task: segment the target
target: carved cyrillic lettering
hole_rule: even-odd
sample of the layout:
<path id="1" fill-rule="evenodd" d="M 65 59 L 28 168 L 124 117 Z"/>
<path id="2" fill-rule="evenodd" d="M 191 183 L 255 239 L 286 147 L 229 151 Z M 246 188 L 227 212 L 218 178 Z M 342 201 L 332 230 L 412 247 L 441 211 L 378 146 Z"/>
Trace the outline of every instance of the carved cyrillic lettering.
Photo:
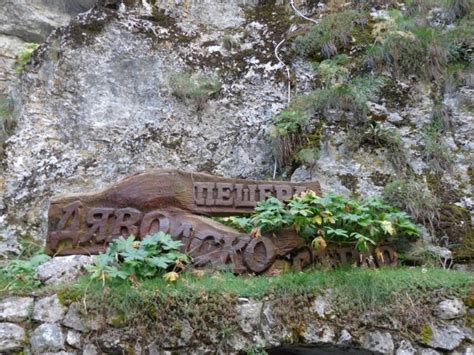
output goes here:
<path id="1" fill-rule="evenodd" d="M 245 189 L 243 184 L 235 184 L 236 193 L 235 202 L 235 206 L 238 207 L 253 207 L 257 204 L 256 197 L 256 192 L 257 186 L 255 185 L 249 185 Z"/>
<path id="2" fill-rule="evenodd" d="M 293 190 L 291 186 L 289 185 L 276 185 L 274 186 L 276 193 L 276 198 L 281 201 L 285 201 L 291 199 L 293 194 L 292 193 Z"/>
<path id="3" fill-rule="evenodd" d="M 201 206 L 215 206 L 214 191 L 216 183 L 200 182 L 196 182 L 195 184 L 194 182 L 195 198 L 194 200 L 196 205 Z"/>
<path id="4" fill-rule="evenodd" d="M 95 242 L 101 242 L 107 239 L 108 235 L 108 226 L 110 217 L 113 216 L 115 209 L 111 208 L 93 208 L 89 210 L 87 215 L 86 222 L 90 228 L 81 239 L 80 242 L 83 243 L 89 242 L 95 235 Z"/>
<path id="5" fill-rule="evenodd" d="M 262 185 L 258 185 L 259 193 L 259 200 L 262 201 L 266 200 L 268 198 L 273 196 L 273 192 L 274 190 L 273 185 L 269 184 L 260 184 Z"/>
<path id="6" fill-rule="evenodd" d="M 133 208 L 125 208 L 119 209 L 115 212 L 116 219 L 113 225 L 111 233 L 113 237 L 122 235 L 123 236 L 130 236 L 128 235 L 138 236 L 139 229 L 138 224 L 141 220 L 142 214 L 141 212 Z"/>
<path id="7" fill-rule="evenodd" d="M 296 195 L 300 193 L 304 192 L 308 190 L 308 188 L 304 186 L 295 186 L 293 191 L 293 195 Z"/>
<path id="8" fill-rule="evenodd" d="M 234 202 L 234 198 L 232 196 L 233 184 L 229 183 L 216 183 L 216 187 L 217 193 L 216 200 L 215 202 L 216 206 L 232 206 Z"/>
<path id="9" fill-rule="evenodd" d="M 274 244 L 270 239 L 266 237 L 253 239 L 247 246 L 244 252 L 244 260 L 251 272 L 259 273 L 264 271 L 271 266 L 274 261 L 276 257 Z"/>
<path id="10" fill-rule="evenodd" d="M 64 240 L 72 240 L 72 244 L 76 246 L 79 240 L 80 225 L 82 212 L 82 204 L 80 201 L 76 201 L 69 204 L 62 208 L 63 215 L 60 220 L 56 228 L 56 231 L 52 232 L 50 238 L 50 245 L 53 250 L 57 248 L 59 241 Z"/>
<path id="11" fill-rule="evenodd" d="M 171 226 L 170 218 L 165 214 L 161 211 L 153 211 L 145 214 L 141 223 L 140 230 L 140 236 L 142 239 L 146 236 L 161 231 L 165 233 L 169 233 Z"/>

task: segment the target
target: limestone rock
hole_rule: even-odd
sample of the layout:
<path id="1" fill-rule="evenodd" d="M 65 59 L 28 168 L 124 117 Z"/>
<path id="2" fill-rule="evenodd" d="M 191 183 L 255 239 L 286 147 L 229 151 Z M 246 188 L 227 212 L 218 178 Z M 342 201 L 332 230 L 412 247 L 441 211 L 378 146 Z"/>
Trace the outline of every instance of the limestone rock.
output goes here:
<path id="1" fill-rule="evenodd" d="M 428 345 L 433 348 L 445 350 L 452 350 L 459 346 L 465 337 L 464 332 L 455 325 L 448 325 L 444 326 L 433 326 L 432 331 L 433 333 Z"/>
<path id="2" fill-rule="evenodd" d="M 81 333 L 73 330 L 69 330 L 67 333 L 66 338 L 66 343 L 70 346 L 77 349 L 81 347 L 82 343 L 82 337 Z"/>
<path id="3" fill-rule="evenodd" d="M 440 355 L 441 353 L 433 349 L 425 348 L 421 349 L 420 349 L 418 353 L 420 355 Z"/>
<path id="4" fill-rule="evenodd" d="M 399 346 L 396 351 L 396 355 L 414 355 L 416 354 L 416 350 L 413 346 L 410 341 L 404 339 L 400 342 Z"/>
<path id="5" fill-rule="evenodd" d="M 312 304 L 312 311 L 317 314 L 319 318 L 324 319 L 331 311 L 331 305 L 330 296 L 331 292 L 327 292 L 326 295 L 318 295 Z"/>
<path id="6" fill-rule="evenodd" d="M 82 273 L 85 266 L 93 262 L 93 258 L 89 256 L 75 255 L 70 256 L 60 257 L 55 257 L 38 267 L 36 277 L 37 278 L 46 284 L 59 284 L 72 282 L 78 278 Z"/>
<path id="7" fill-rule="evenodd" d="M 0 321 L 19 322 L 25 321 L 30 315 L 34 304 L 34 299 L 30 297 L 10 297 L 0 301 Z"/>
<path id="8" fill-rule="evenodd" d="M 241 328 L 244 333 L 251 333 L 258 329 L 260 325 L 261 319 L 261 312 L 263 303 L 259 302 L 255 302 L 250 300 L 241 299 L 243 304 L 237 304 L 237 316 L 239 324 Z"/>
<path id="9" fill-rule="evenodd" d="M 453 299 L 448 299 L 443 301 L 439 303 L 434 312 L 437 317 L 442 319 L 449 320 L 463 317 L 466 313 L 466 308 L 462 300 L 457 298 Z"/>
<path id="10" fill-rule="evenodd" d="M 91 344 L 88 344 L 84 346 L 82 354 L 85 355 L 98 355 L 99 353 L 99 351 L 95 345 Z"/>
<path id="11" fill-rule="evenodd" d="M 11 323 L 0 323 L 0 352 L 8 352 L 17 350 L 21 350 L 27 341 L 26 336 L 25 330 L 21 327 L 15 324 Z"/>
<path id="12" fill-rule="evenodd" d="M 43 298 L 37 301 L 35 305 L 33 315 L 33 319 L 43 322 L 52 323 L 56 323 L 62 321 L 65 315 L 66 309 L 60 302 L 56 294 L 51 296 Z"/>
<path id="13" fill-rule="evenodd" d="M 307 167 L 301 166 L 294 171 L 291 177 L 291 181 L 296 182 L 310 181 L 312 177 L 311 175 L 311 171 L 306 168 Z"/>
<path id="14" fill-rule="evenodd" d="M 17 37 L 29 42 L 39 42 L 44 40 L 55 28 L 66 24 L 70 19 L 73 16 L 92 7 L 96 2 L 96 0 L 50 1 L 40 0 L 19 0 L 15 1 L 2 1 L 2 10 L 0 13 L 0 33 Z"/>
<path id="15" fill-rule="evenodd" d="M 86 331 L 87 329 L 85 322 L 81 317 L 79 313 L 78 308 L 76 304 L 71 304 L 66 315 L 65 316 L 63 321 L 63 325 L 65 326 L 81 332 Z"/>
<path id="16" fill-rule="evenodd" d="M 303 338 L 306 343 L 330 343 L 334 342 L 335 338 L 335 333 L 333 328 L 327 325 L 323 325 L 322 327 L 318 326 L 320 325 L 308 324 L 305 329 L 302 335 Z"/>
<path id="17" fill-rule="evenodd" d="M 189 345 L 193 336 L 194 331 L 190 324 L 188 320 L 183 320 L 181 323 L 181 328 L 182 328 L 178 342 L 178 346 L 185 346 Z"/>
<path id="18" fill-rule="evenodd" d="M 345 345 L 349 343 L 352 339 L 352 336 L 348 330 L 344 329 L 341 332 L 341 333 L 337 342 L 337 344 L 341 345 Z"/>
<path id="19" fill-rule="evenodd" d="M 387 332 L 373 331 L 375 332 L 370 332 L 363 335 L 360 340 L 363 348 L 376 352 L 384 354 L 394 354 L 394 345 L 391 334 Z"/>
<path id="20" fill-rule="evenodd" d="M 30 340 L 32 352 L 35 353 L 40 353 L 49 351 L 51 352 L 63 350 L 64 348 L 65 339 L 60 326 L 56 324 L 44 323 L 39 326 L 32 332 Z"/>

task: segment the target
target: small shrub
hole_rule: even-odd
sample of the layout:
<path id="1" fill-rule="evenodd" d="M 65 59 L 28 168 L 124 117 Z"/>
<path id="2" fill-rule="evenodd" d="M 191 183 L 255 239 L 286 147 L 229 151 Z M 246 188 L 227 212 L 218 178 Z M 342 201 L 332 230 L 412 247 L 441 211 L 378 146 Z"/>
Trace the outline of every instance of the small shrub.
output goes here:
<path id="1" fill-rule="evenodd" d="M 303 36 L 297 37 L 293 45 L 293 49 L 300 55 L 307 57 L 316 57 L 320 56 L 324 58 L 330 58 L 335 56 L 343 49 L 347 47 L 352 40 L 352 37 L 357 28 L 367 21 L 360 12 L 353 10 L 347 10 L 338 13 L 330 14 L 322 18 L 319 24 L 312 27 L 308 33 Z"/>
<path id="2" fill-rule="evenodd" d="M 249 233 L 253 230 L 253 226 L 249 217 L 248 217 L 229 216 L 231 217 L 218 217 L 214 219 L 218 222 L 229 226 L 243 232 Z"/>
<path id="3" fill-rule="evenodd" d="M 437 80 L 445 74 L 446 68 L 449 58 L 448 46 L 450 42 L 445 38 L 440 30 L 434 27 L 426 26 L 415 17 L 406 17 L 399 11 L 390 11 L 390 18 L 374 25 L 373 35 L 376 43 L 368 48 L 365 63 L 367 67 L 372 68 L 379 71 L 388 70 L 397 78 L 406 78 L 412 75 L 425 80 Z"/>
<path id="4" fill-rule="evenodd" d="M 272 141 L 274 154 L 280 166 L 289 166 L 293 161 L 297 153 L 304 145 L 306 141 L 304 137 L 304 131 L 305 133 L 310 120 L 309 116 L 305 113 L 299 110 L 294 110 L 290 109 L 281 112 L 273 118 L 273 127 L 269 134 Z"/>
<path id="5" fill-rule="evenodd" d="M 167 79 L 173 95 L 177 98 L 185 102 L 193 102 L 196 106 L 198 110 L 202 110 L 205 104 L 210 98 L 221 90 L 222 84 L 218 78 L 206 76 L 201 74 L 181 73 L 171 73 Z"/>
<path id="6" fill-rule="evenodd" d="M 409 219 L 408 215 L 391 206 L 377 198 L 368 198 L 361 201 L 334 194 L 328 194 L 323 197 L 317 196 L 314 192 L 310 191 L 293 197 L 286 204 L 274 198 L 259 203 L 251 220 L 256 229 L 254 234 L 257 236 L 264 232 L 279 230 L 286 227 L 293 227 L 306 241 L 310 242 L 317 249 L 326 247 L 327 242 L 355 244 L 356 248 L 361 251 L 365 251 L 370 244 L 375 245 L 391 238 L 406 236 L 419 236 L 419 230 Z"/>
<path id="7" fill-rule="evenodd" d="M 13 103 L 12 99 L 8 98 L 9 97 L 0 96 L 0 117 L 4 117 L 9 116 L 13 113 Z"/>
<path id="8" fill-rule="evenodd" d="M 452 132 L 454 128 L 450 115 L 445 106 L 439 105 L 435 105 L 429 124 L 425 127 L 425 131 L 423 136 L 424 148 L 423 153 L 425 160 L 427 160 L 432 170 L 438 173 L 441 173 L 450 169 L 454 161 L 454 157 L 449 147 L 445 142 L 444 137 L 448 132 Z"/>
<path id="9" fill-rule="evenodd" d="M 347 81 L 349 76 L 349 70 L 342 65 L 346 64 L 350 59 L 350 57 L 346 55 L 339 55 L 332 59 L 327 59 L 315 64 L 314 67 L 316 73 L 320 80 L 323 88 L 328 88 L 334 85 L 343 83 Z"/>
<path id="10" fill-rule="evenodd" d="M 355 148 L 362 146 L 368 146 L 378 148 L 385 148 L 387 151 L 389 159 L 398 172 L 404 172 L 407 165 L 407 161 L 405 149 L 404 149 L 402 140 L 396 128 L 389 128 L 377 122 L 371 122 L 367 130 L 361 134 L 357 134 L 355 140 Z"/>
<path id="11" fill-rule="evenodd" d="M 0 272 L 7 280 L 6 285 L 3 289 L 3 291 L 13 290 L 23 288 L 34 288 L 40 286 L 40 281 L 34 278 L 37 268 L 42 264 L 48 261 L 51 257 L 41 252 L 37 252 L 28 259 L 17 259 L 9 261 L 4 267 L 0 268 Z"/>
<path id="12" fill-rule="evenodd" d="M 39 46 L 39 44 L 35 43 L 26 43 L 24 48 L 21 52 L 17 54 L 15 64 L 15 69 L 18 74 L 21 74 L 24 70 L 33 53 Z"/>
<path id="13" fill-rule="evenodd" d="M 473 12 L 474 10 L 474 4 L 472 0 L 449 0 L 448 3 L 448 10 L 450 14 L 453 18 L 461 18 Z"/>
<path id="14" fill-rule="evenodd" d="M 407 212 L 417 221 L 434 230 L 434 223 L 438 217 L 438 210 L 442 202 L 435 196 L 431 192 L 424 184 L 411 179 L 409 180 L 396 180 L 386 185 L 383 194 L 384 199 L 389 203 Z"/>
<path id="15" fill-rule="evenodd" d="M 184 267 L 183 264 L 188 261 L 188 256 L 178 251 L 182 246 L 182 242 L 172 240 L 171 236 L 160 231 L 159 233 L 145 237 L 142 241 L 135 241 L 135 237 L 131 236 L 126 239 L 122 237 L 114 240 L 110 243 L 106 252 L 97 256 L 93 265 L 88 267 L 92 279 L 98 279 L 104 281 L 109 278 L 114 279 L 128 279 L 133 280 L 137 279 L 152 278 L 173 266 L 173 271 L 162 276 L 168 281 L 175 281 L 178 276 L 176 270 Z"/>
<path id="16" fill-rule="evenodd" d="M 428 162 L 432 170 L 436 172 L 441 173 L 445 171 L 450 169 L 454 161 L 454 157 L 448 145 L 444 141 L 442 136 L 438 130 L 432 128 L 428 128 L 423 137 L 424 143 L 424 157 Z"/>

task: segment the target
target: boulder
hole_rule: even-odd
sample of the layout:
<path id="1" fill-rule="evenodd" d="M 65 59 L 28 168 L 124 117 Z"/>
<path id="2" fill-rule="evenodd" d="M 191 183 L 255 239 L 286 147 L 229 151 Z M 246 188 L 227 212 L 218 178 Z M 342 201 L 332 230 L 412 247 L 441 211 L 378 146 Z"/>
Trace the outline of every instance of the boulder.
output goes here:
<path id="1" fill-rule="evenodd" d="M 0 321 L 19 322 L 25 321 L 31 314 L 34 302 L 34 299 L 30 297 L 10 297 L 0 301 Z"/>
<path id="2" fill-rule="evenodd" d="M 81 347 L 82 343 L 82 337 L 81 333 L 74 330 L 70 330 L 67 332 L 66 339 L 66 343 L 70 346 L 74 348 L 78 349 Z"/>
<path id="3" fill-rule="evenodd" d="M 460 345 L 465 337 L 465 333 L 461 329 L 454 325 L 441 325 L 437 326 L 432 326 L 432 334 L 431 338 L 428 343 L 430 347 L 443 350 L 453 350 Z"/>
<path id="4" fill-rule="evenodd" d="M 80 255 L 70 255 L 72 256 L 55 257 L 38 267 L 36 274 L 36 278 L 48 285 L 54 285 L 73 282 L 82 274 L 85 266 L 91 264 L 93 261 L 93 257 Z"/>
<path id="5" fill-rule="evenodd" d="M 36 353 L 53 352 L 63 350 L 65 345 L 65 338 L 62 332 L 61 327 L 56 324 L 47 323 L 43 323 L 35 329 L 32 333 L 30 339 L 32 353 Z"/>
<path id="6" fill-rule="evenodd" d="M 352 336 L 348 330 L 344 329 L 343 329 L 340 334 L 339 338 L 337 342 L 338 345 L 344 345 L 348 344 L 352 340 Z"/>
<path id="7" fill-rule="evenodd" d="M 43 298 L 37 301 L 34 308 L 33 315 L 33 319 L 38 321 L 52 323 L 56 323 L 62 321 L 65 315 L 66 309 L 60 302 L 56 294 L 51 296 Z"/>
<path id="8" fill-rule="evenodd" d="M 25 330 L 21 327 L 15 324 L 11 323 L 0 323 L 0 352 L 10 352 L 20 350 L 24 347 L 27 341 Z"/>
<path id="9" fill-rule="evenodd" d="M 92 330 L 98 330 L 101 325 L 101 320 L 96 318 L 90 318 L 86 319 L 81 316 L 78 305 L 74 303 L 70 305 L 62 323 L 67 327 L 75 330 L 81 332 Z"/>
<path id="10" fill-rule="evenodd" d="M 448 320 L 459 318 L 462 318 L 466 313 L 466 308 L 462 300 L 456 298 L 453 299 L 447 299 L 439 303 L 436 308 L 434 312 L 437 317 L 441 319 Z"/>
<path id="11" fill-rule="evenodd" d="M 261 321 L 262 302 L 254 302 L 256 301 L 241 298 L 239 300 L 240 304 L 237 305 L 237 317 L 239 324 L 241 328 L 244 333 L 253 333 L 259 328 Z"/>
<path id="12" fill-rule="evenodd" d="M 303 340 L 307 343 L 313 344 L 316 343 L 333 343 L 335 339 L 335 332 L 333 328 L 327 325 L 320 326 L 316 324 L 308 324 L 305 329 L 302 335 Z"/>
<path id="13" fill-rule="evenodd" d="M 360 340 L 362 347 L 368 350 L 384 354 L 394 354 L 394 345 L 391 334 L 387 332 L 373 331 L 375 332 L 370 332 L 363 335 Z"/>
<path id="14" fill-rule="evenodd" d="M 415 355 L 417 351 L 416 350 L 413 346 L 410 341 L 404 339 L 404 340 L 401 341 L 398 348 L 397 349 L 395 354 L 398 355 Z"/>

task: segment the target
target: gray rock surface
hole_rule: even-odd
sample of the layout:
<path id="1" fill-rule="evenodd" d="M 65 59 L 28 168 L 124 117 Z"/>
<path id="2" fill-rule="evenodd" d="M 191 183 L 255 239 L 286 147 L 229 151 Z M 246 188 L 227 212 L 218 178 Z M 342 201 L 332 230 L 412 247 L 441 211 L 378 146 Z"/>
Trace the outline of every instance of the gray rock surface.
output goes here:
<path id="1" fill-rule="evenodd" d="M 71 304 L 65 316 L 63 321 L 63 325 L 69 328 L 71 328 L 77 331 L 83 332 L 83 331 L 87 330 L 87 328 L 85 324 L 85 322 L 81 317 L 78 310 L 78 306 L 75 304 Z"/>
<path id="2" fill-rule="evenodd" d="M 375 332 L 369 332 L 363 335 L 360 339 L 361 344 L 363 348 L 376 352 L 384 354 L 394 354 L 394 345 L 391 334 L 387 332 L 373 331 Z"/>
<path id="3" fill-rule="evenodd" d="M 410 341 L 404 339 L 404 340 L 401 341 L 397 349 L 395 354 L 398 355 L 415 355 L 417 352 L 415 348 L 413 346 Z"/>
<path id="4" fill-rule="evenodd" d="M 460 345 L 465 336 L 464 332 L 461 329 L 454 325 L 444 325 L 442 326 L 433 326 L 432 328 L 433 334 L 428 344 L 430 347 L 443 350 L 453 350 Z"/>
<path id="5" fill-rule="evenodd" d="M 57 295 L 54 295 L 37 300 L 34 307 L 33 318 L 38 321 L 50 323 L 56 323 L 62 321 L 64 317 L 66 311 L 66 307 L 61 304 Z"/>
<path id="6" fill-rule="evenodd" d="M 302 335 L 303 340 L 307 343 L 334 343 L 335 339 L 335 332 L 333 328 L 327 325 L 319 326 L 319 324 L 308 324 L 305 329 Z"/>
<path id="7" fill-rule="evenodd" d="M 59 351 L 64 349 L 65 343 L 65 338 L 62 332 L 61 327 L 56 324 L 43 323 L 34 330 L 31 335 L 30 341 L 31 345 L 31 349 L 33 353 L 39 353 Z"/>
<path id="8" fill-rule="evenodd" d="M 261 321 L 262 303 L 249 300 L 242 300 L 243 303 L 236 306 L 237 316 L 238 321 L 241 328 L 244 333 L 252 333 L 255 329 L 259 328 Z"/>
<path id="9" fill-rule="evenodd" d="M 456 298 L 454 299 L 448 299 L 440 302 L 434 312 L 437 317 L 442 319 L 449 320 L 463 317 L 466 313 L 466 308 L 462 300 Z"/>
<path id="10" fill-rule="evenodd" d="M 70 346 L 77 349 L 81 347 L 82 345 L 82 335 L 81 333 L 74 330 L 70 330 L 67 332 L 66 339 L 66 343 Z"/>
<path id="11" fill-rule="evenodd" d="M 348 330 L 344 329 L 341 332 L 337 342 L 338 345 L 345 345 L 349 343 L 352 339 L 352 336 Z"/>
<path id="12" fill-rule="evenodd" d="M 0 301 L 0 321 L 17 322 L 21 322 L 26 320 L 31 315 L 33 307 L 34 301 L 33 297 L 10 297 Z"/>
<path id="13" fill-rule="evenodd" d="M 99 350 L 98 349 L 95 345 L 91 344 L 88 344 L 84 346 L 82 354 L 85 355 L 97 355 L 99 354 Z"/>
<path id="14" fill-rule="evenodd" d="M 93 262 L 93 257 L 78 255 L 71 255 L 73 256 L 55 257 L 38 267 L 36 274 L 36 278 L 48 285 L 52 285 L 66 283 L 74 281 L 82 274 L 85 266 Z"/>
<path id="15" fill-rule="evenodd" d="M 13 1 L 5 0 L 0 0 L 0 29 L 0 33 L 8 36 L 20 38 L 27 42 L 41 42 L 56 28 L 67 24 L 71 17 L 92 7 L 96 2 L 96 0 L 74 0 L 62 1 L 40 0 L 17 0 Z"/>
<path id="16" fill-rule="evenodd" d="M 8 352 L 17 350 L 21 350 L 25 344 L 27 340 L 25 330 L 21 327 L 15 324 L 11 323 L 0 323 L 0 352 Z"/>

